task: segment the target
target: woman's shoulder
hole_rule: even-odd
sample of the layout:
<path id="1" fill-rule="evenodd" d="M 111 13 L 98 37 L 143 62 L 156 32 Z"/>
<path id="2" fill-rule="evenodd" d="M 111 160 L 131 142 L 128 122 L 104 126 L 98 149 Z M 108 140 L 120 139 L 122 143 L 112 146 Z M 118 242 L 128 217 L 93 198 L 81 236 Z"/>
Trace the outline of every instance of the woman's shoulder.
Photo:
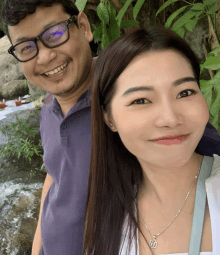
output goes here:
<path id="1" fill-rule="evenodd" d="M 212 203 L 217 203 L 218 205 L 219 211 L 220 209 L 220 195 L 219 191 L 220 183 L 220 156 L 213 154 L 213 161 L 212 165 L 211 174 L 209 178 L 207 178 L 205 182 L 207 194 L 209 199 L 209 203 L 212 199 Z M 207 160 L 206 162 L 212 162 Z"/>
<path id="2" fill-rule="evenodd" d="M 220 223 L 220 194 L 219 190 L 220 184 L 220 156 L 213 154 L 213 158 L 212 171 L 210 176 L 206 181 L 205 186 L 206 184 L 206 189 L 208 200 L 209 210 L 211 221 L 212 236 L 213 250 L 213 254 L 219 254 L 218 251 L 220 251 L 220 241 L 219 243 L 220 229 L 219 227 Z"/>
<path id="3" fill-rule="evenodd" d="M 211 179 L 213 177 L 219 176 L 220 174 L 220 156 L 216 154 L 213 154 L 213 163 L 212 167 L 211 176 L 210 175 Z"/>

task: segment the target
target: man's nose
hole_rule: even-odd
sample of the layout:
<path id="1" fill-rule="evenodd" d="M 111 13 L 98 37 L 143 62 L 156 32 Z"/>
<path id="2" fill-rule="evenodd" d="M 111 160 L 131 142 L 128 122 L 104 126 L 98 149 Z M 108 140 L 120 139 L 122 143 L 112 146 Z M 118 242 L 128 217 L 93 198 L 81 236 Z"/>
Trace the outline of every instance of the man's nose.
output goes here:
<path id="1" fill-rule="evenodd" d="M 158 110 L 155 122 L 155 125 L 158 127 L 167 127 L 174 128 L 180 123 L 181 117 L 180 118 L 181 113 L 180 110 L 174 103 L 166 101 L 162 103 Z"/>
<path id="2" fill-rule="evenodd" d="M 47 48 L 42 42 L 38 41 L 37 44 L 38 42 L 38 47 L 39 51 L 37 57 L 37 64 L 42 65 L 44 65 L 50 63 L 56 56 L 56 52 L 54 48 Z"/>

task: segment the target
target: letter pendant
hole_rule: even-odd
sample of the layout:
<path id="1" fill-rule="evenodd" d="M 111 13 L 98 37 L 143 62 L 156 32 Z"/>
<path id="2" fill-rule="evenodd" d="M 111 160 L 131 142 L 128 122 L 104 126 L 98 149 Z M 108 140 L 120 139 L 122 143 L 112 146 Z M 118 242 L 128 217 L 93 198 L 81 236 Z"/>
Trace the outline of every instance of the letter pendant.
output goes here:
<path id="1" fill-rule="evenodd" d="M 156 235 L 155 237 L 154 235 L 152 240 L 150 240 L 149 246 L 150 244 L 150 248 L 154 249 L 158 247 L 157 246 Z"/>

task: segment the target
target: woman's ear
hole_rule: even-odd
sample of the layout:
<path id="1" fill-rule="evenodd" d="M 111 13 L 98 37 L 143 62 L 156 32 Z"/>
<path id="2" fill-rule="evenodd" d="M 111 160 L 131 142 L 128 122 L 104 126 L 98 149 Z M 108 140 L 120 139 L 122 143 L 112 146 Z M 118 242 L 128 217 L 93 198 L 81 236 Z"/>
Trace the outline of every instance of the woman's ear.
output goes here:
<path id="1" fill-rule="evenodd" d="M 112 131 L 113 132 L 117 132 L 117 130 L 114 124 L 113 123 L 113 122 L 110 117 L 109 114 L 110 113 L 108 113 L 104 111 L 103 110 L 104 120 L 106 124 Z"/>

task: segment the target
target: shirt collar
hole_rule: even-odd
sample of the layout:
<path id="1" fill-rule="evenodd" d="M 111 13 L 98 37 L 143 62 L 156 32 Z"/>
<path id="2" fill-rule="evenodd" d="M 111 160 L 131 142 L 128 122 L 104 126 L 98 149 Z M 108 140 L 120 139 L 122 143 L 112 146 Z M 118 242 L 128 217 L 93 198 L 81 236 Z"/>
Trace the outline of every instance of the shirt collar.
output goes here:
<path id="1" fill-rule="evenodd" d="M 91 105 L 91 86 L 87 91 L 82 94 L 75 105 L 73 105 L 73 106 L 69 112 L 68 115 L 74 112 L 84 108 L 92 106 Z M 61 113 L 60 105 L 59 104 L 55 97 L 50 93 L 48 92 L 45 97 L 42 101 L 44 105 L 45 105 L 50 109 L 53 111 L 60 113 Z"/>

